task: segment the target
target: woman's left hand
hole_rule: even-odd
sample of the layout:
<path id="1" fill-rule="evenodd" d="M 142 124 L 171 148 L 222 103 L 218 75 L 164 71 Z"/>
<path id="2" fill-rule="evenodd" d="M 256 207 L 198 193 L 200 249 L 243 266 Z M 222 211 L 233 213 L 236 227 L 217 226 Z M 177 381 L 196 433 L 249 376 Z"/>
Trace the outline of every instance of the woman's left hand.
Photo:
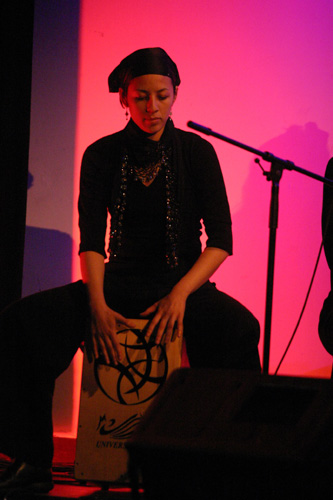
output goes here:
<path id="1" fill-rule="evenodd" d="M 220 248 L 210 247 L 206 247 L 198 259 L 192 267 L 181 279 L 174 287 L 169 294 L 144 311 L 140 316 L 148 316 L 154 314 L 150 322 L 147 331 L 147 337 L 150 337 L 153 331 L 157 328 L 156 339 L 155 341 L 158 345 L 164 335 L 163 341 L 166 343 L 172 340 L 175 328 L 179 337 L 183 334 L 183 321 L 187 297 L 205 283 L 227 257 L 228 253 Z"/>
<path id="2" fill-rule="evenodd" d="M 146 337 L 150 337 L 154 330 L 157 329 L 156 334 L 155 343 L 160 344 L 163 336 L 163 343 L 167 343 L 171 341 L 175 332 L 178 337 L 181 337 L 183 333 L 183 321 L 187 297 L 187 294 L 175 287 L 167 296 L 158 301 L 141 313 L 141 316 L 147 316 L 154 315 L 149 324 L 147 330 Z"/>

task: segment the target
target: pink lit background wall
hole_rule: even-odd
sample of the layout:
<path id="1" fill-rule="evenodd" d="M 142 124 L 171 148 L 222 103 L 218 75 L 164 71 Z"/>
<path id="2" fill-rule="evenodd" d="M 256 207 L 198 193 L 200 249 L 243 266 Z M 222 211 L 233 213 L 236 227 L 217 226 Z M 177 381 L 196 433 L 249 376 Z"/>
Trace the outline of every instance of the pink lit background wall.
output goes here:
<path id="1" fill-rule="evenodd" d="M 332 99 L 333 77 L 333 3 L 329 0 L 308 1 L 300 0 L 233 0 L 222 2 L 218 0 L 171 0 L 163 4 L 155 1 L 83 0 L 68 6 L 68 2 L 44 2 L 38 0 L 36 6 L 30 161 L 29 171 L 35 180 L 28 193 L 27 225 L 42 234 L 50 232 L 51 247 L 53 234 L 66 243 L 62 259 L 58 262 L 57 252 L 45 256 L 60 269 L 69 269 L 69 280 L 79 278 L 77 251 L 78 245 L 76 205 L 80 160 L 86 146 L 98 138 L 116 131 L 125 125 L 125 116 L 117 97 L 108 93 L 106 76 L 123 57 L 138 47 L 162 46 L 177 63 L 182 81 L 173 113 L 175 125 L 186 130 L 189 119 L 257 149 L 270 152 L 312 172 L 323 176 L 327 162 L 333 155 L 333 108 Z M 265 179 L 251 154 L 213 138 L 207 138 L 214 145 L 220 160 L 227 187 L 233 219 L 234 254 L 213 277 L 219 287 L 245 304 L 260 320 L 263 338 L 268 244 L 268 217 L 271 185 Z M 270 371 L 274 372 L 294 329 L 304 301 L 320 246 L 322 184 L 296 172 L 285 171 L 280 184 L 280 211 L 277 244 L 270 365 Z M 278 374 L 329 377 L 332 360 L 320 344 L 317 332 L 319 313 L 329 289 L 329 269 L 322 255 L 308 304 L 298 331 Z M 81 358 L 77 356 L 68 374 L 64 374 L 58 382 L 55 405 L 55 432 L 75 433 L 80 366 Z M 50 283 L 44 283 L 39 265 L 32 268 L 26 260 L 25 293 L 55 285 L 52 279 L 53 265 L 49 265 Z M 69 413 L 65 420 L 58 409 L 74 386 L 74 404 L 68 401 Z M 43 238 L 39 244 L 42 253 Z M 68 276 L 62 275 L 64 283 Z"/>

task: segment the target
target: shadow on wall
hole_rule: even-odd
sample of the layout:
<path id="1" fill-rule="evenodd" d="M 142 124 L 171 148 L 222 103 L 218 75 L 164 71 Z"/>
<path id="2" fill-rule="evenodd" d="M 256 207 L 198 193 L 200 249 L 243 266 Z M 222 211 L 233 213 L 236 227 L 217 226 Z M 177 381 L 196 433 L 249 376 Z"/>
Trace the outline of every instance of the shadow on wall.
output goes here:
<path id="1" fill-rule="evenodd" d="M 286 345 L 286 339 L 292 332 L 303 304 L 321 242 L 321 233 L 322 183 L 295 171 L 284 171 L 280 182 L 279 209 L 275 265 L 272 330 L 278 332 L 272 345 L 272 367 L 274 368 Z M 268 227 L 271 192 L 271 186 L 257 164 L 252 161 L 249 170 L 249 175 L 244 185 L 241 210 L 233 215 L 233 225 L 235 245 L 235 260 L 234 264 L 239 280 L 234 286 L 239 288 L 234 294 L 252 310 L 261 322 L 263 335 L 269 231 Z M 267 151 L 280 158 L 292 161 L 296 166 L 323 176 L 329 156 L 328 145 L 328 133 L 319 129 L 315 123 L 308 123 L 303 126 L 294 125 L 288 128 L 285 133 L 269 141 L 260 147 L 260 151 Z M 306 333 L 301 340 L 303 344 L 293 361 L 296 372 L 298 360 L 302 365 L 301 357 L 310 359 L 313 345 L 320 355 L 322 348 L 317 337 L 317 327 L 320 309 L 327 294 L 325 278 L 325 261 L 316 278 L 318 285 L 307 308 L 308 313 Z M 261 160 L 264 170 L 270 170 L 270 164 Z M 249 289 L 256 292 L 249 294 Z"/>
<path id="2" fill-rule="evenodd" d="M 71 278 L 72 239 L 68 234 L 55 230 L 26 226 L 25 245 L 24 269 L 23 278 L 23 295 L 25 296 L 40 291 L 61 286 L 70 282 Z"/>
<path id="3" fill-rule="evenodd" d="M 26 226 L 24 263 L 22 295 L 26 296 L 41 291 L 64 285 L 71 282 L 72 248 L 72 239 L 68 234 L 55 230 Z M 66 371 L 57 379 L 54 397 L 53 414 L 55 430 L 59 432 L 71 432 L 71 426 L 73 407 L 72 397 L 73 375 L 73 362 Z M 33 183 L 33 177 L 29 172 L 28 185 L 28 189 L 32 187 Z"/>

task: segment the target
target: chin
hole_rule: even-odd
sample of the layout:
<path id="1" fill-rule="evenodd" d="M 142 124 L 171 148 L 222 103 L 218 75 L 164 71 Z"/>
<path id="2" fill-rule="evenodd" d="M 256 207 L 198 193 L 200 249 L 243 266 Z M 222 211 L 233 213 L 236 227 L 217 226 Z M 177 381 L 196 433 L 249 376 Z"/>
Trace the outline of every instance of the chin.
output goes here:
<path id="1" fill-rule="evenodd" d="M 145 127 L 146 132 L 150 134 L 156 134 L 162 131 L 163 130 L 163 126 L 162 128 L 160 125 L 158 126 Z"/>

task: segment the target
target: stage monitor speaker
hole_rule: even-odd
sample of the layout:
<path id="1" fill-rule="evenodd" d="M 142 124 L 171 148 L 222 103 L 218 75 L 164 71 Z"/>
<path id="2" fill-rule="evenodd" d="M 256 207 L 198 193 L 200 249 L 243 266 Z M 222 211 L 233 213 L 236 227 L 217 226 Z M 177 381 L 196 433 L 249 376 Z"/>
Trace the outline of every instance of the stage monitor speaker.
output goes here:
<path id="1" fill-rule="evenodd" d="M 303 498 L 324 498 L 332 496 L 333 408 L 333 386 L 330 380 L 298 378 L 263 375 L 242 371 L 180 369 L 175 371 L 147 411 L 127 445 L 130 458 L 129 465 L 134 499 L 138 482 L 142 481 L 146 498 L 150 500 L 179 499 L 185 500 L 198 499 L 208 500 L 235 499 L 281 500 Z"/>

